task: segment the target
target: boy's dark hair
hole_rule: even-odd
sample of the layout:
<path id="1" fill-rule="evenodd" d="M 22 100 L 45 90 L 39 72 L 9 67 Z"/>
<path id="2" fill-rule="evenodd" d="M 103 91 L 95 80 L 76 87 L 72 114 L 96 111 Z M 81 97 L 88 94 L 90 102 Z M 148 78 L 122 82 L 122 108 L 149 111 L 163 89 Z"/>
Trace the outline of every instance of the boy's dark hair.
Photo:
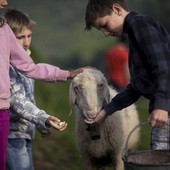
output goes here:
<path id="1" fill-rule="evenodd" d="M 8 9 L 4 12 L 3 16 L 5 17 L 6 21 L 11 28 L 13 30 L 14 34 L 20 33 L 24 27 L 28 28 L 28 29 L 32 30 L 35 24 L 35 21 L 31 20 L 28 14 L 25 13 L 19 10 L 15 9 L 14 9 L 10 8 L 12 9 Z"/>
<path id="2" fill-rule="evenodd" d="M 112 5 L 116 3 L 118 4 L 124 9 L 128 11 L 128 7 L 126 3 L 126 0 L 89 0 L 86 8 L 85 19 L 86 25 L 85 30 L 91 30 L 91 29 L 94 25 L 95 20 L 96 22 L 97 17 L 103 17 L 107 15 L 110 15 L 112 11 Z"/>

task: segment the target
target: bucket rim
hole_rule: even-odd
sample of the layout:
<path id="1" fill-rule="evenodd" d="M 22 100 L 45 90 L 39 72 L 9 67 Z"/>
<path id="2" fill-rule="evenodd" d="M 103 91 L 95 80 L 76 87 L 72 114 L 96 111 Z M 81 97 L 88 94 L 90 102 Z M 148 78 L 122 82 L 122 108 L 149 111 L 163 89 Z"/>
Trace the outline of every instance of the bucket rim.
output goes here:
<path id="1" fill-rule="evenodd" d="M 143 164 L 139 163 L 129 162 L 124 161 L 124 163 L 130 165 L 134 165 L 138 167 L 156 167 L 160 166 L 169 167 L 170 165 L 170 163 L 162 164 L 164 163 L 154 164 Z"/>
<path id="2" fill-rule="evenodd" d="M 133 165 L 137 167 L 157 167 L 159 166 L 170 167 L 170 162 L 159 162 L 161 161 L 154 162 L 148 163 L 150 162 L 144 163 L 140 162 L 136 162 L 132 160 L 133 158 L 133 156 L 131 160 L 129 159 L 131 155 L 135 156 L 135 154 L 143 154 L 143 156 L 147 156 L 149 155 L 144 155 L 144 153 L 147 154 L 147 153 L 150 154 L 160 154 L 159 156 L 161 156 L 161 154 L 164 154 L 168 153 L 167 157 L 168 155 L 170 158 L 170 150 L 145 150 L 135 151 L 129 152 L 128 149 L 128 143 L 131 136 L 134 131 L 141 126 L 149 124 L 149 122 L 147 121 L 142 123 L 141 123 L 133 128 L 129 134 L 127 138 L 123 152 L 122 159 L 123 160 L 125 165 L 129 165 L 133 166 Z M 170 126 L 169 124 L 166 125 Z"/>
<path id="3" fill-rule="evenodd" d="M 170 166 L 170 162 L 168 163 L 159 163 L 161 162 L 155 163 L 151 163 L 147 164 L 137 163 L 132 161 L 128 161 L 128 158 L 124 159 L 126 158 L 122 158 L 124 162 L 125 163 L 137 166 L 141 166 L 145 167 L 143 166 L 147 167 L 145 166 L 149 167 L 153 166 L 152 167 L 156 166 L 154 167 L 161 166 Z M 130 152 L 129 155 L 130 156 L 137 154 L 144 153 L 154 153 L 152 154 L 157 153 L 165 153 L 163 154 L 168 153 L 170 157 L 170 151 L 168 150 L 144 150 L 142 151 Z"/>

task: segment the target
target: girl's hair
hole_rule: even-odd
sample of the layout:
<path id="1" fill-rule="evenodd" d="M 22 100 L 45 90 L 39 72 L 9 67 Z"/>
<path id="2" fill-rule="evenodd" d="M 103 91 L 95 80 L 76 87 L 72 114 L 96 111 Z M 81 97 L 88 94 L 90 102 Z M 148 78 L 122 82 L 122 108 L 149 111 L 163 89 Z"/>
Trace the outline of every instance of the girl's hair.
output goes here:
<path id="1" fill-rule="evenodd" d="M 32 30 L 35 24 L 35 21 L 31 20 L 28 14 L 25 13 L 19 10 L 13 9 L 8 9 L 4 12 L 3 16 L 5 17 L 6 21 L 11 28 L 13 30 L 14 34 L 20 33 L 24 27 L 28 28 L 28 29 Z"/>
<path id="2" fill-rule="evenodd" d="M 125 0 L 89 0 L 86 8 L 85 19 L 86 25 L 85 29 L 90 31 L 93 26 L 95 21 L 96 21 L 97 17 L 103 17 L 107 15 L 110 15 L 112 11 L 112 5 L 116 3 L 120 5 L 121 7 L 127 11 L 128 11 L 128 7 Z"/>

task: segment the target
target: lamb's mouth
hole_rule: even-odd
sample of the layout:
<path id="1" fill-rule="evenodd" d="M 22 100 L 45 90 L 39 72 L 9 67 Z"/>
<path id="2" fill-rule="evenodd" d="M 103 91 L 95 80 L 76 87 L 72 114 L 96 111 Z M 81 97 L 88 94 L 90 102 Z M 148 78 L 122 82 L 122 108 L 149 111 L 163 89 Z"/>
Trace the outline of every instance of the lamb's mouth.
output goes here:
<path id="1" fill-rule="evenodd" d="M 85 118 L 84 121 L 87 122 L 93 122 L 94 119 L 90 118 Z"/>

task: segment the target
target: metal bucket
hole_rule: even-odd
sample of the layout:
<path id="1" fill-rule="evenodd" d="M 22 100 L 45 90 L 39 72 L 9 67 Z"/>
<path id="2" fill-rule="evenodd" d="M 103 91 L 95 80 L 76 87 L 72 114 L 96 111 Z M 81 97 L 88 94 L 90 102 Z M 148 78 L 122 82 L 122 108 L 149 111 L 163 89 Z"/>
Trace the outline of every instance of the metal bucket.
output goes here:
<path id="1" fill-rule="evenodd" d="M 137 128 L 146 124 L 148 124 L 148 122 L 144 122 L 136 126 L 130 133 L 127 139 L 123 153 L 123 158 L 125 170 L 170 170 L 170 150 L 146 150 L 142 151 L 130 152 L 128 154 L 128 145 L 129 139 L 132 134 Z"/>

